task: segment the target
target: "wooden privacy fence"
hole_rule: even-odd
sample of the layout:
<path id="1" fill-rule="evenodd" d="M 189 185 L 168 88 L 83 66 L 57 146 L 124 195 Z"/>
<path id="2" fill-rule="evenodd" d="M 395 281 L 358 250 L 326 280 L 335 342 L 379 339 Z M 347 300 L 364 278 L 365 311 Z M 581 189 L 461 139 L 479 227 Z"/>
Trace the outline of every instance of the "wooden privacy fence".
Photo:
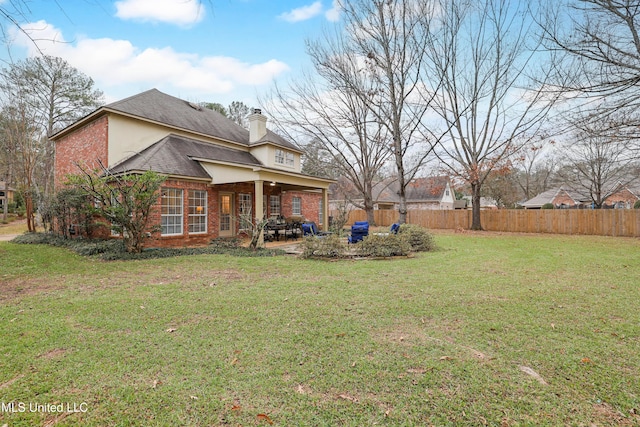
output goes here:
<path id="1" fill-rule="evenodd" d="M 481 211 L 481 222 L 483 229 L 490 231 L 536 233 L 571 234 L 616 236 L 640 237 L 640 209 L 613 209 L 593 210 L 589 209 L 581 210 L 572 209 L 570 210 L 491 210 Z M 470 210 L 409 210 L 407 222 L 413 224 L 417 224 L 430 229 L 470 229 L 472 219 Z M 393 210 L 378 210 L 373 212 L 377 226 L 389 226 L 398 220 L 398 212 Z M 366 213 L 360 209 L 350 212 L 348 224 L 358 221 L 366 221 Z"/>

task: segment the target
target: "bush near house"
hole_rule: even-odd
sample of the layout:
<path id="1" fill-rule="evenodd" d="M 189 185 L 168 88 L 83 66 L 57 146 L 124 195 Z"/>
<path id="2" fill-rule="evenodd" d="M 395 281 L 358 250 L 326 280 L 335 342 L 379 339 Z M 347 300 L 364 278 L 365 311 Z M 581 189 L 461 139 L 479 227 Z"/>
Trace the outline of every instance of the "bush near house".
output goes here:
<path id="1" fill-rule="evenodd" d="M 242 247 L 238 239 L 214 239 L 207 247 L 177 248 L 148 248 L 138 252 L 128 252 L 122 239 L 68 239 L 51 234 L 43 233 L 27 233 L 14 238 L 11 242 L 22 244 L 44 244 L 56 247 L 62 247 L 70 250 L 82 256 L 94 256 L 106 261 L 151 259 L 204 254 L 226 254 L 241 257 L 268 257 L 284 255 L 284 251 L 277 249 L 254 249 Z"/>
<path id="2" fill-rule="evenodd" d="M 413 224 L 402 224 L 399 231 L 399 236 L 409 243 L 412 252 L 425 252 L 434 250 L 436 247 L 433 237 L 426 228 Z"/>
<path id="3" fill-rule="evenodd" d="M 307 258 L 317 257 L 320 258 L 343 258 L 347 256 L 347 247 L 343 240 L 337 234 L 327 235 L 328 236 L 318 237 L 310 236 L 303 239 L 301 246 L 302 251 L 301 258 Z"/>
<path id="4" fill-rule="evenodd" d="M 640 200 L 636 201 L 634 205 L 634 209 L 640 209 Z"/>
<path id="5" fill-rule="evenodd" d="M 355 254 L 361 257 L 381 257 L 406 256 L 413 252 L 425 252 L 435 250 L 436 246 L 432 235 L 423 227 L 412 224 L 402 224 L 398 234 L 383 233 L 379 234 L 374 233 L 365 237 L 362 241 L 350 246 L 345 245 L 344 240 L 335 234 L 321 238 L 311 237 L 304 239 L 302 243 L 302 258 L 345 258 Z M 353 251 L 348 250 L 353 247 Z"/>
<path id="6" fill-rule="evenodd" d="M 408 240 L 399 234 L 382 235 L 374 234 L 365 237 L 362 241 L 356 244 L 356 251 L 359 255 L 369 257 L 381 257 L 404 256 L 408 255 L 411 251 L 411 245 Z"/>

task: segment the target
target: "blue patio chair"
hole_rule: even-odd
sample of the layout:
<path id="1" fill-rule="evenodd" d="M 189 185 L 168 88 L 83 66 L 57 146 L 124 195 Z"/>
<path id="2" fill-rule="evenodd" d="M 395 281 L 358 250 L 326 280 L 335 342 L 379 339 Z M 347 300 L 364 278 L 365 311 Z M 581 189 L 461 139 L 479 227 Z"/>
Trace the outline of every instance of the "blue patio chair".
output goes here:
<path id="1" fill-rule="evenodd" d="M 362 241 L 365 236 L 368 236 L 369 232 L 369 223 L 366 221 L 356 221 L 351 228 L 351 234 L 348 238 L 348 243 L 356 243 Z"/>
<path id="2" fill-rule="evenodd" d="M 331 234 L 327 232 L 319 231 L 317 225 L 313 222 L 308 222 L 310 223 L 305 223 L 301 224 L 303 237 L 311 236 L 322 237 Z"/>
<path id="3" fill-rule="evenodd" d="M 390 234 L 398 234 L 400 228 L 400 224 L 398 223 L 393 223 L 390 230 Z"/>

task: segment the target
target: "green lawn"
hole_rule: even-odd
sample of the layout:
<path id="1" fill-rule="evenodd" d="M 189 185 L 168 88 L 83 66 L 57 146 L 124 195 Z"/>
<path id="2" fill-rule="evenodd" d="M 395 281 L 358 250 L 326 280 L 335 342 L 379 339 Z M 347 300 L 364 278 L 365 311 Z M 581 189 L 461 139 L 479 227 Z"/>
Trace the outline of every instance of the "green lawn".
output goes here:
<path id="1" fill-rule="evenodd" d="M 80 257 L 62 249 L 0 242 L 0 425 L 171 426 L 264 426 L 479 425 L 509 426 L 524 425 L 640 425 L 640 240 L 621 238 L 476 234 L 436 234 L 439 251 L 404 259 L 330 262 L 287 257 L 251 258 L 211 255 L 127 262 L 104 262 Z M 51 407 L 63 403 L 65 412 L 56 414 Z"/>

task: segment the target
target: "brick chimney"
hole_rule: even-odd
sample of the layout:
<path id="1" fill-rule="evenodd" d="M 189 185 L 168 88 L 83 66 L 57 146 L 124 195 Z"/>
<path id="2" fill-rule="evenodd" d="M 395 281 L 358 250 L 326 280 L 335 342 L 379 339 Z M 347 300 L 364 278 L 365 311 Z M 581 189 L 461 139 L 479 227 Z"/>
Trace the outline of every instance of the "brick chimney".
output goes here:
<path id="1" fill-rule="evenodd" d="M 267 131 L 266 127 L 267 117 L 263 115 L 260 109 L 254 108 L 252 114 L 248 116 L 249 126 L 249 133 L 250 131 L 249 142 L 252 143 L 258 141 L 266 135 Z"/>

